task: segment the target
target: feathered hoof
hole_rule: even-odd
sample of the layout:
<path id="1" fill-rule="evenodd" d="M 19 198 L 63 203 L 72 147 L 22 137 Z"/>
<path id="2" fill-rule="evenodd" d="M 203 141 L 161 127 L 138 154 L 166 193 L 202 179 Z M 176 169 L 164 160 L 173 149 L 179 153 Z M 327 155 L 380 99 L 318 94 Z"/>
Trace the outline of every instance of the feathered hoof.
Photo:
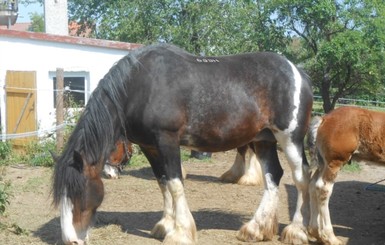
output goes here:
<path id="1" fill-rule="evenodd" d="M 300 225 L 297 225 L 291 224 L 287 226 L 286 226 L 283 231 L 281 235 L 281 242 L 285 243 L 286 244 L 308 244 L 309 242 L 306 230 L 304 226 Z"/>
<path id="2" fill-rule="evenodd" d="M 248 242 L 266 241 L 271 240 L 276 233 L 278 228 L 277 223 L 276 225 L 272 223 L 269 225 L 261 225 L 252 220 L 247 223 L 243 225 L 237 234 L 237 239 L 241 241 Z M 260 228 L 264 226 L 264 229 Z"/>
<path id="3" fill-rule="evenodd" d="M 332 245 L 339 245 L 343 244 L 341 240 L 340 240 L 335 236 L 333 231 L 321 231 L 316 228 L 318 227 L 308 227 L 307 231 L 308 233 L 308 239 L 313 242 L 318 242 L 323 244 Z"/>
<path id="4" fill-rule="evenodd" d="M 263 235 L 259 230 L 259 225 L 256 223 L 251 221 L 241 227 L 236 236 L 238 240 L 246 242 L 251 242 L 262 241 L 263 239 Z"/>
<path id="5" fill-rule="evenodd" d="M 329 237 L 326 239 L 322 239 L 323 244 L 330 245 L 341 245 L 343 244 L 342 241 L 337 238 L 338 237 L 332 236 L 334 237 Z"/>
<path id="6" fill-rule="evenodd" d="M 237 184 L 241 185 L 250 186 L 260 186 L 262 184 L 262 180 L 256 176 L 254 175 L 246 175 L 248 174 L 244 175 L 238 180 Z"/>
<path id="7" fill-rule="evenodd" d="M 166 237 L 166 235 L 174 230 L 174 220 L 170 217 L 166 218 L 162 218 L 154 227 L 151 232 L 151 236 L 157 239 L 162 239 Z"/>
<path id="8" fill-rule="evenodd" d="M 197 236 L 195 231 L 189 233 L 183 232 L 184 230 L 180 229 L 179 231 L 178 229 L 169 233 L 165 238 L 162 244 L 169 245 L 191 245 L 196 244 L 197 240 Z"/>

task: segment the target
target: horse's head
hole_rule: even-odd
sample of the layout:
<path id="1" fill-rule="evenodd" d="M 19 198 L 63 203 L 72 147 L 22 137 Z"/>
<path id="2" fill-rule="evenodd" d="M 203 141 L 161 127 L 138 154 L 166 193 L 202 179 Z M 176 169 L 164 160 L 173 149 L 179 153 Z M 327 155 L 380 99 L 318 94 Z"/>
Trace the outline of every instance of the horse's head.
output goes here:
<path id="1" fill-rule="evenodd" d="M 119 177 L 119 168 L 116 166 L 111 165 L 107 163 L 104 166 L 103 173 L 106 178 L 111 179 L 118 179 Z"/>
<path id="2" fill-rule="evenodd" d="M 63 243 L 68 244 L 84 244 L 88 237 L 88 231 L 93 221 L 97 209 L 102 202 L 104 195 L 104 190 L 103 183 L 100 176 L 101 174 L 103 164 L 93 164 L 86 162 L 85 158 L 78 152 L 74 151 L 72 163 L 65 166 L 67 168 L 66 171 L 62 173 L 63 177 L 62 183 L 65 183 L 60 200 L 58 204 L 60 207 L 60 217 Z"/>
<path id="3" fill-rule="evenodd" d="M 130 160 L 133 153 L 133 148 L 132 144 L 128 140 L 120 139 L 115 145 L 115 147 L 113 151 L 110 155 L 105 165 L 104 166 L 103 172 L 106 177 L 112 179 L 118 179 L 119 177 L 119 173 L 122 172 L 124 165 L 128 163 Z"/>

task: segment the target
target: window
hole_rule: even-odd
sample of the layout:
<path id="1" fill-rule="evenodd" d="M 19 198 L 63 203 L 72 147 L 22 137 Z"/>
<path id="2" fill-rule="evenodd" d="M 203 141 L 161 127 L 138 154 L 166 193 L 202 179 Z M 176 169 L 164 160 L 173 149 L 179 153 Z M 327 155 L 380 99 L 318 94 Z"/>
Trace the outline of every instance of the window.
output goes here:
<path id="1" fill-rule="evenodd" d="M 73 104 L 76 104 L 77 106 L 84 107 L 85 103 L 85 77 L 64 77 L 64 103 L 65 107 L 69 107 Z M 56 109 L 57 97 L 57 86 L 56 77 L 53 77 L 54 100 L 54 105 Z"/>

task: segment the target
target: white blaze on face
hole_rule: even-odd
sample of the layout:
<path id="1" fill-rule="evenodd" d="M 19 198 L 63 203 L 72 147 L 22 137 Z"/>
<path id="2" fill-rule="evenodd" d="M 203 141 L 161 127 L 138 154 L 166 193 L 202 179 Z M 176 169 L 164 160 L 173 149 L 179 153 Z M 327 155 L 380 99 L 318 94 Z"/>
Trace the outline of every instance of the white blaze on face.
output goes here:
<path id="1" fill-rule="evenodd" d="M 118 168 L 112 166 L 108 164 L 105 164 L 104 166 L 103 173 L 104 173 L 106 177 L 113 179 L 118 179 L 119 177 L 119 173 Z"/>
<path id="2" fill-rule="evenodd" d="M 62 235 L 62 239 L 65 244 L 70 244 L 73 242 L 78 242 L 78 244 L 82 244 L 79 241 L 76 231 L 73 225 L 73 206 L 72 202 L 67 196 L 65 191 L 62 198 L 61 197 L 60 208 L 60 219 Z"/>

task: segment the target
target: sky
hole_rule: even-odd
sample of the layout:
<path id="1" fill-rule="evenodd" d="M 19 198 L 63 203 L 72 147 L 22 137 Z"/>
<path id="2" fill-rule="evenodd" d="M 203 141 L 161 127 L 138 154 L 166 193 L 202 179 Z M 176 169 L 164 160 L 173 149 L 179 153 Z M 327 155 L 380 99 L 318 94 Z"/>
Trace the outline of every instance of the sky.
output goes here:
<path id="1" fill-rule="evenodd" d="M 44 10 L 43 5 L 40 5 L 39 3 L 33 3 L 26 6 L 22 4 L 19 4 L 19 10 L 18 14 L 17 23 L 21 23 L 30 22 L 30 13 L 38 12 L 36 13 L 41 14 L 45 13 L 44 12 Z"/>

